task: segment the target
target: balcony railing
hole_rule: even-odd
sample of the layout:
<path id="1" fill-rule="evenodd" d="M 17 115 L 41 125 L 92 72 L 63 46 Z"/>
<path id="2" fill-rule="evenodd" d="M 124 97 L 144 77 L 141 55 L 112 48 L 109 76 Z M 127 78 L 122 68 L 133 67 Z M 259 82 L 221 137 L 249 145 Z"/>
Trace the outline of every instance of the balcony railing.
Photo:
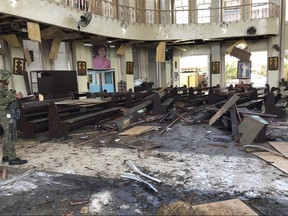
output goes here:
<path id="1" fill-rule="evenodd" d="M 166 10 L 160 10 L 142 9 L 115 4 L 111 1 L 105 0 L 53 0 L 56 2 L 66 6 L 76 8 L 83 11 L 88 12 L 108 18 L 115 19 L 129 23 L 161 24 L 194 24 L 218 22 L 226 22 L 244 20 L 275 18 L 279 18 L 280 14 L 280 7 L 274 3 L 262 3 L 241 5 L 237 6 L 213 8 L 209 8 L 193 10 L 184 9 Z"/>

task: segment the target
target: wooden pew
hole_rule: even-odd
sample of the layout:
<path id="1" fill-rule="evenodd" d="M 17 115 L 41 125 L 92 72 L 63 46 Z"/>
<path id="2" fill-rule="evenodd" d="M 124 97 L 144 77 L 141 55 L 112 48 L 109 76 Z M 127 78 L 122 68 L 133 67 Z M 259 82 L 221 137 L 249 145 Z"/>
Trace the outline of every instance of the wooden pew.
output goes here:
<path id="1" fill-rule="evenodd" d="M 111 120 L 122 115 L 123 114 L 120 107 L 116 107 L 108 108 L 102 105 L 97 106 L 82 106 L 66 105 L 60 104 L 50 103 L 49 108 L 49 127 L 48 136 L 52 138 L 61 137 L 67 137 L 69 132 L 74 129 L 90 124 L 95 123 L 99 124 L 105 121 Z"/>
<path id="2" fill-rule="evenodd" d="M 278 89 L 274 90 L 273 92 L 271 87 L 271 91 L 267 93 L 266 100 L 264 104 L 265 106 L 265 114 L 268 114 L 277 115 L 277 117 L 281 117 L 285 116 L 285 109 L 287 105 L 287 101 L 285 99 L 281 99 L 281 95 Z"/>

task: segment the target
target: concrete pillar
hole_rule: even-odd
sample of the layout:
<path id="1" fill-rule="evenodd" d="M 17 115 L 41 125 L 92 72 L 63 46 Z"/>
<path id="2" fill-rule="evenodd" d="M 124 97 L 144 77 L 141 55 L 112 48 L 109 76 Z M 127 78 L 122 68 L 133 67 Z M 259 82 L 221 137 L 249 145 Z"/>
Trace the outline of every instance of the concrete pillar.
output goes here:
<path id="1" fill-rule="evenodd" d="M 219 84 L 222 86 L 221 84 L 224 82 L 221 82 L 221 77 L 223 76 L 224 78 L 225 69 L 225 65 L 224 58 L 221 57 L 226 54 L 224 52 L 222 55 L 221 48 L 221 43 L 214 43 L 212 44 L 211 45 L 211 53 L 210 70 L 210 76 L 211 80 L 209 84 L 209 85 L 214 86 L 218 84 Z M 220 73 L 218 74 L 212 74 L 211 65 L 212 62 L 219 62 L 220 64 Z"/>
<path id="2" fill-rule="evenodd" d="M 279 51 L 275 50 L 273 47 L 274 44 L 279 44 L 279 36 L 275 37 L 270 37 L 269 41 L 268 50 L 267 70 L 267 75 L 268 83 L 270 86 L 271 87 L 277 87 L 279 86 L 280 76 L 280 70 L 279 66 L 280 66 L 279 62 L 279 58 L 280 54 Z M 278 70 L 269 70 L 269 57 L 278 57 Z"/>
<path id="3" fill-rule="evenodd" d="M 22 92 L 23 96 L 27 96 L 27 91 L 26 89 L 23 75 L 18 75 L 12 74 L 12 76 L 10 80 L 11 83 L 9 87 L 10 87 L 16 91 L 18 94 L 18 92 Z M 13 58 L 24 58 L 23 48 L 22 47 L 16 48 L 10 47 L 10 56 L 11 62 L 10 60 L 11 65 L 10 66 L 11 70 L 10 70 L 13 74 Z"/>
<path id="4" fill-rule="evenodd" d="M 76 65 L 77 61 L 86 61 L 86 58 L 84 43 L 82 42 L 74 42 L 72 46 L 73 46 L 73 50 L 74 54 L 75 63 Z M 87 76 L 78 76 L 77 74 L 78 90 L 80 92 L 86 92 L 88 91 L 87 84 L 88 79 Z M 87 62 L 86 62 L 86 66 L 87 66 Z M 77 68 L 77 66 L 74 67 Z"/>
<path id="5" fill-rule="evenodd" d="M 126 74 L 126 62 L 132 62 L 133 60 L 132 46 L 130 45 L 126 45 L 125 50 L 125 55 L 121 57 L 121 62 L 122 80 L 126 82 L 127 90 L 131 89 L 130 88 L 134 91 L 134 75 Z"/>
<path id="6" fill-rule="evenodd" d="M 174 86 L 178 86 L 179 88 L 180 84 L 180 57 L 173 57 L 173 67 L 172 69 L 173 73 L 173 77 L 172 84 Z"/>
<path id="7" fill-rule="evenodd" d="M 210 21 L 211 23 L 215 22 L 216 23 L 221 21 L 220 19 L 219 21 L 220 15 L 220 10 L 210 10 L 211 16 Z M 218 8 L 222 5 L 220 5 L 220 1 L 212 1 L 211 4 L 211 6 L 209 7 L 214 8 Z"/>

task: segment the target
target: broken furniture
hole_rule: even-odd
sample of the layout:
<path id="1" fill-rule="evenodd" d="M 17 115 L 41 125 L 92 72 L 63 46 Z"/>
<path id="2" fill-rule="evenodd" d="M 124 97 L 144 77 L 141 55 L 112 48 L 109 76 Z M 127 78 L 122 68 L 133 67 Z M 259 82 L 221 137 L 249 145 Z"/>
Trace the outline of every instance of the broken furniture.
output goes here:
<path id="1" fill-rule="evenodd" d="M 63 98 L 61 99 L 53 99 L 42 101 L 20 102 L 18 107 L 20 115 L 19 114 L 19 119 L 17 119 L 17 125 L 18 137 L 21 138 L 34 138 L 36 133 L 46 131 L 48 130 L 48 123 L 49 113 L 48 115 L 49 104 L 52 102 L 56 102 L 62 100 L 63 100 Z"/>
<path id="2" fill-rule="evenodd" d="M 173 103 L 174 99 L 170 97 L 169 99 L 169 94 L 165 91 L 160 93 L 156 92 L 153 95 L 153 114 L 155 115 L 159 115 L 167 113 L 169 108 L 171 108 Z"/>
<path id="3" fill-rule="evenodd" d="M 279 91 L 277 90 L 273 91 L 271 91 L 267 93 L 266 100 L 264 104 L 265 106 L 265 113 L 268 114 L 277 115 L 277 117 L 283 117 L 285 114 L 285 109 L 287 105 L 287 101 L 283 100 L 285 99 L 280 99 L 281 97 L 281 95 Z M 279 96 L 280 94 L 280 98 Z"/>
<path id="4" fill-rule="evenodd" d="M 70 131 L 79 127 L 93 123 L 102 123 L 106 121 L 114 119 L 122 115 L 121 108 L 117 107 L 108 108 L 105 106 L 107 103 L 103 101 L 96 101 L 97 99 L 91 101 L 91 99 L 85 102 L 81 100 L 77 101 L 64 101 L 56 103 L 50 103 L 49 108 L 49 127 L 48 136 L 53 138 L 58 137 L 66 137 Z"/>
<path id="5" fill-rule="evenodd" d="M 262 143 L 265 142 L 266 137 L 266 133 L 267 127 L 269 123 L 260 117 L 256 115 L 246 115 L 244 119 L 240 124 L 239 127 L 240 139 L 240 143 L 243 145 L 249 145 L 253 143 L 254 142 Z"/>
<path id="6" fill-rule="evenodd" d="M 257 89 L 253 88 L 251 88 L 247 90 L 249 91 L 242 92 L 244 93 L 239 93 L 240 98 L 237 102 L 237 107 L 242 108 L 252 109 L 257 108 L 255 109 L 261 110 L 262 108 L 263 103 L 263 99 L 258 99 L 258 96 Z"/>

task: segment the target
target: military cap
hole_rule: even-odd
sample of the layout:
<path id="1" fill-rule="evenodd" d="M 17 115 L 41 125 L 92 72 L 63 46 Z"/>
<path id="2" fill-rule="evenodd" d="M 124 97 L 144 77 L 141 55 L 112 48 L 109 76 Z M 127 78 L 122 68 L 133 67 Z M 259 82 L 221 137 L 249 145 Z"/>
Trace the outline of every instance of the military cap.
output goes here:
<path id="1" fill-rule="evenodd" d="M 1 81 L 6 80 L 10 77 L 11 77 L 12 73 L 9 71 L 5 69 L 0 69 L 0 79 Z"/>

